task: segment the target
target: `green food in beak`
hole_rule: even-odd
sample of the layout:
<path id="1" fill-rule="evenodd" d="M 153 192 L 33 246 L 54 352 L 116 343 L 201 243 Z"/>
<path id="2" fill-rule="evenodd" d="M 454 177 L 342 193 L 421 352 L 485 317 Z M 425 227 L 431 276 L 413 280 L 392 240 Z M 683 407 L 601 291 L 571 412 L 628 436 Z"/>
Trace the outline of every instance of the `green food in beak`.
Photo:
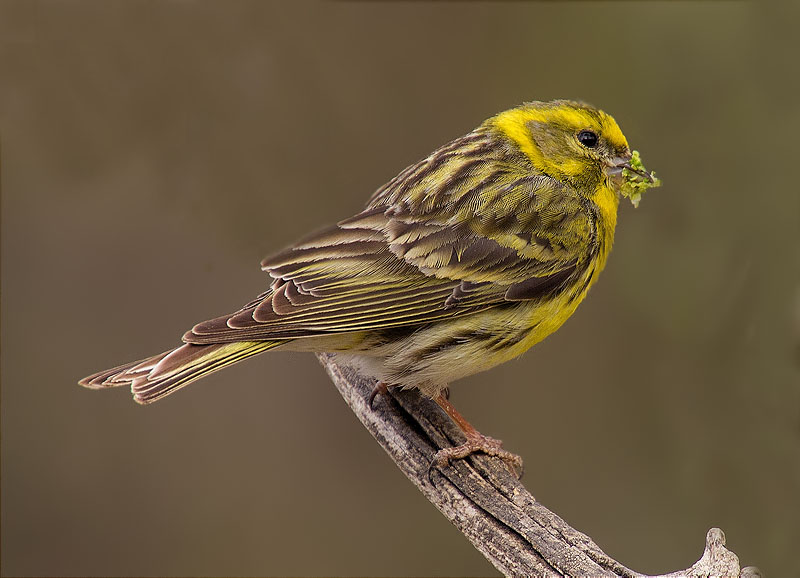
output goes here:
<path id="1" fill-rule="evenodd" d="M 638 207 L 642 195 L 647 189 L 660 186 L 662 181 L 655 177 L 655 172 L 651 173 L 647 171 L 642 162 L 638 151 L 633 150 L 631 159 L 627 162 L 617 166 L 622 168 L 622 183 L 620 187 L 620 194 L 625 197 L 629 198 L 634 207 Z"/>

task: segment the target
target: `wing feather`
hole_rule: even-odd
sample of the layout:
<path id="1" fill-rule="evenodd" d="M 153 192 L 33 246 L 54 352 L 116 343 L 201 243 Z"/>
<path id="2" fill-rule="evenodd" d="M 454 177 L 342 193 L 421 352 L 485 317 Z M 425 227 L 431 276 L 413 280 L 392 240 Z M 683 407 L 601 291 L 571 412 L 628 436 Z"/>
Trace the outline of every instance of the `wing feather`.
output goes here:
<path id="1" fill-rule="evenodd" d="M 471 151 L 484 147 L 479 163 L 474 156 L 453 154 L 453 143 L 415 166 L 411 167 L 376 193 L 366 211 L 306 238 L 262 262 L 262 268 L 274 279 L 270 289 L 235 313 L 200 323 L 184 335 L 185 342 L 198 344 L 285 339 L 422 324 L 468 314 L 522 300 L 539 299 L 563 288 L 588 260 L 594 243 L 593 220 L 579 199 L 551 178 L 512 168 L 508 163 L 486 161 L 486 143 L 475 137 L 464 141 Z M 561 227 L 549 226 L 558 219 Z"/>

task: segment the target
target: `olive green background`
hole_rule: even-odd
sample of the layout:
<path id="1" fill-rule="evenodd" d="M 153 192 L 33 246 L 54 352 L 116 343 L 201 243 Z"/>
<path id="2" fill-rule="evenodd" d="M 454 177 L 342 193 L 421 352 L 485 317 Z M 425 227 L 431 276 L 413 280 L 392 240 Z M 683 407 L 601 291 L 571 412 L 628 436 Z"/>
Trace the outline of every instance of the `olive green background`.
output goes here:
<path id="1" fill-rule="evenodd" d="M 197 321 L 234 310 L 266 287 L 258 260 L 313 229 L 356 213 L 375 188 L 441 144 L 472 129 L 486 117 L 529 99 L 581 98 L 610 112 L 665 186 L 646 195 L 639 209 L 621 206 L 614 254 L 588 300 L 558 333 L 515 362 L 457 383 L 450 399 L 475 425 L 527 459 L 525 483 L 537 498 L 629 567 L 651 573 L 682 569 L 700 557 L 707 528 L 720 526 L 744 565 L 757 565 L 769 576 L 800 576 L 800 347 L 800 203 L 795 171 L 800 128 L 796 93 L 786 84 L 797 69 L 788 57 L 798 12 L 753 2 L 463 2 L 5 2 L 0 3 L 2 128 L 2 572 L 6 575 L 491 575 L 496 572 L 399 472 L 352 415 L 311 355 L 272 353 L 213 376 L 151 407 L 137 407 L 125 390 L 89 392 L 74 383 L 87 373 L 165 350 Z"/>

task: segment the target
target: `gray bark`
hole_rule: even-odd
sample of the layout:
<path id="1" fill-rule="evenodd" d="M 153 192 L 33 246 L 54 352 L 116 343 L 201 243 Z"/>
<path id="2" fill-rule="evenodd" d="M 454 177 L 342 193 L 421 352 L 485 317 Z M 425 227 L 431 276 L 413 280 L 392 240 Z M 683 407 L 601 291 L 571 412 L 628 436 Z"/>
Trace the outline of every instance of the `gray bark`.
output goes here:
<path id="1" fill-rule="evenodd" d="M 390 391 L 377 397 L 371 409 L 367 401 L 375 383 L 352 368 L 337 364 L 333 355 L 319 353 L 318 357 L 346 402 L 399 468 L 416 486 L 472 543 L 502 574 L 509 576 L 535 576 L 548 577 L 573 576 L 646 578 L 606 555 L 588 536 L 569 526 L 566 522 L 537 502 L 516 477 L 512 475 L 501 460 L 483 455 L 472 455 L 468 459 L 456 460 L 446 468 L 430 468 L 432 458 L 438 449 L 461 443 L 465 440 L 460 430 L 434 402 L 413 391 Z M 705 577 L 755 577 L 761 575 L 755 567 L 740 569 L 737 556 L 725 548 L 725 536 L 721 530 L 713 528 L 707 532 L 705 550 L 700 560 L 687 569 L 665 575 L 660 578 Z"/>

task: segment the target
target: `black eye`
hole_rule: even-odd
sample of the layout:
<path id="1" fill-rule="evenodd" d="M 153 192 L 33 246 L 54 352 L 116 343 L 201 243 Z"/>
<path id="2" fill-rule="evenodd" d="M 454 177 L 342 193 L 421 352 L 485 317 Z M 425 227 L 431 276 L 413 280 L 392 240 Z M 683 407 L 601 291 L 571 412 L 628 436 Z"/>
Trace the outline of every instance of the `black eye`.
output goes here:
<path id="1" fill-rule="evenodd" d="M 584 146 L 588 148 L 594 148 L 598 143 L 598 137 L 596 133 L 590 130 L 583 130 L 578 133 L 577 138 L 580 143 Z"/>

